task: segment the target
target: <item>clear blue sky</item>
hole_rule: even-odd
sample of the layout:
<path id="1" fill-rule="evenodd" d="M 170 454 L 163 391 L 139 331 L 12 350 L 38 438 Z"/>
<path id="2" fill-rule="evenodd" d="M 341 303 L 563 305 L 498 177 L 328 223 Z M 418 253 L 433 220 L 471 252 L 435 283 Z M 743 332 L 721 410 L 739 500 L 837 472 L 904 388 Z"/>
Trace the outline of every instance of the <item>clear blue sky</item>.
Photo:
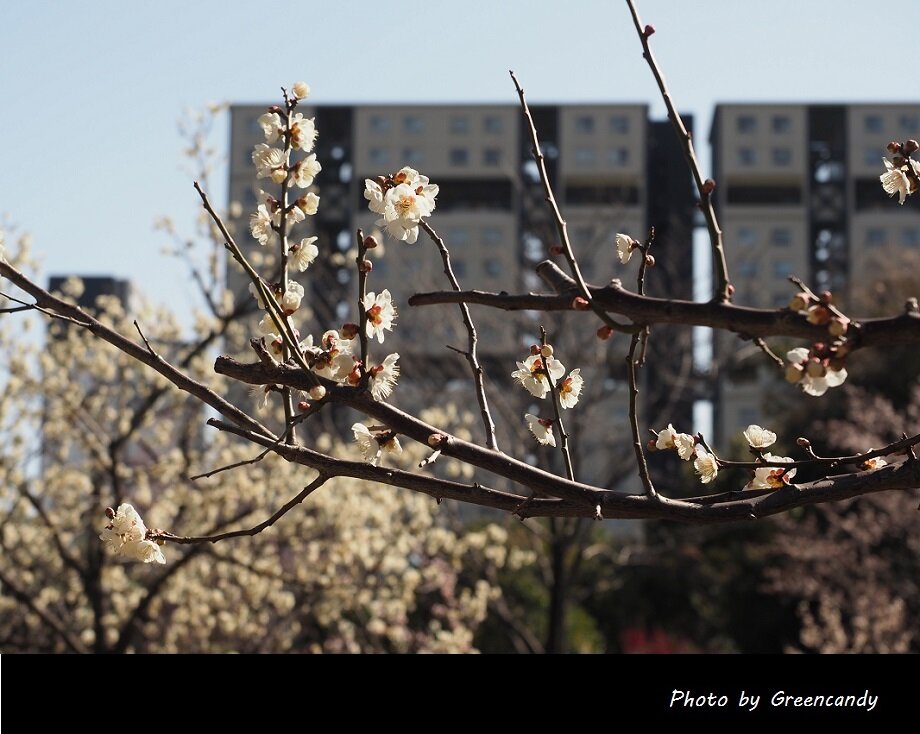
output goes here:
<path id="1" fill-rule="evenodd" d="M 176 122 L 185 109 L 216 101 L 249 102 L 274 100 L 279 86 L 301 79 L 310 82 L 314 102 L 515 102 L 507 70 L 515 69 L 532 102 L 649 102 L 656 117 L 664 113 L 623 1 L 617 0 L 500 0 L 426 3 L 197 0 L 54 2 L 47 0 L 3 0 L 0 10 L 0 139 L 3 151 L 0 172 L 0 211 L 34 234 L 34 250 L 44 256 L 46 272 L 109 273 L 135 280 L 149 296 L 187 308 L 194 290 L 181 263 L 160 254 L 164 236 L 151 230 L 155 218 L 166 213 L 190 230 L 197 205 L 189 173 L 183 170 Z M 896 63 L 891 6 L 840 0 L 706 0 L 638 0 L 643 21 L 657 26 L 653 44 L 679 107 L 696 115 L 698 129 L 707 134 L 712 106 L 720 101 L 905 101 L 905 70 Z M 224 145 L 227 130 L 217 130 L 216 143 Z M 223 202 L 224 188 L 213 193 Z"/>

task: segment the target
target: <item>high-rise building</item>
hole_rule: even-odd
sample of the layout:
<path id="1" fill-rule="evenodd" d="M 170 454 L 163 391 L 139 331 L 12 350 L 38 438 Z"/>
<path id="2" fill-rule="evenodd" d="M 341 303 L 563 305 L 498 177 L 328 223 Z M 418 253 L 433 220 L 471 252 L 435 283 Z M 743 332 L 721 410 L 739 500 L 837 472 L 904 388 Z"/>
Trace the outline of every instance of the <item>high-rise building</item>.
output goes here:
<path id="1" fill-rule="evenodd" d="M 305 287 L 314 322 L 303 327 L 315 334 L 357 319 L 354 253 L 356 228 L 368 235 L 378 228 L 364 198 L 365 180 L 411 165 L 440 187 L 435 214 L 428 220 L 450 249 L 453 269 L 463 289 L 516 292 L 546 289 L 534 273 L 534 265 L 549 257 L 558 236 L 533 157 L 530 134 L 518 105 L 393 105 L 307 106 L 302 112 L 315 120 L 319 135 L 316 152 L 323 169 L 315 181 L 315 191 L 321 198 L 318 214 L 308 219 L 323 254 L 298 281 Z M 533 105 L 531 109 L 555 193 L 586 280 L 599 285 L 622 275 L 614 244 L 614 233 L 625 232 L 644 240 L 650 224 L 656 227 L 656 257 L 662 265 L 648 281 L 651 293 L 687 298 L 692 296 L 691 267 L 694 197 L 689 174 L 670 123 L 649 121 L 647 105 Z M 449 289 L 438 253 L 422 231 L 413 246 L 379 235 L 386 256 L 370 251 L 374 264 L 369 290 L 389 289 L 399 311 L 396 330 L 386 337 L 385 352 L 398 351 L 406 378 L 435 375 L 443 390 L 453 377 L 470 382 L 466 362 L 445 345 L 466 349 L 466 333 L 453 305 L 410 309 L 406 300 L 416 292 Z M 497 403 L 503 402 L 515 360 L 523 359 L 538 331 L 539 315 L 473 307 L 481 359 L 494 384 L 489 386 Z M 229 201 L 242 204 L 242 216 L 235 222 L 238 242 L 250 253 L 260 248 L 248 233 L 248 217 L 259 202 L 259 188 L 251 158 L 253 147 L 265 139 L 257 120 L 268 105 L 232 106 Z M 588 376 L 594 387 L 604 382 L 622 402 L 623 360 L 617 355 Z M 673 393 L 655 389 L 655 375 L 651 374 L 645 396 L 650 405 L 668 403 Z M 596 361 L 594 329 L 579 314 L 580 343 L 588 345 Z M 243 294 L 248 283 L 243 273 L 230 265 L 227 279 L 234 291 Z M 626 411 L 610 409 L 604 415 L 628 435 Z M 673 408 L 672 420 L 690 412 L 689 402 Z M 401 385 L 397 401 L 408 399 Z"/>
<path id="2" fill-rule="evenodd" d="M 795 291 L 787 276 L 798 275 L 816 291 L 831 290 L 838 304 L 857 304 L 873 278 L 898 261 L 904 262 L 920 256 L 920 197 L 910 197 L 903 207 L 890 200 L 879 183 L 888 142 L 920 138 L 920 105 L 870 104 L 723 104 L 716 107 L 711 134 L 717 210 L 724 235 L 730 277 L 736 288 L 735 303 L 766 308 L 785 307 Z M 742 427 L 762 421 L 763 376 L 747 369 L 748 379 L 719 378 L 716 406 L 716 440 L 736 434 Z M 722 335 L 716 342 L 718 362 L 722 363 L 745 344 L 730 335 Z"/>

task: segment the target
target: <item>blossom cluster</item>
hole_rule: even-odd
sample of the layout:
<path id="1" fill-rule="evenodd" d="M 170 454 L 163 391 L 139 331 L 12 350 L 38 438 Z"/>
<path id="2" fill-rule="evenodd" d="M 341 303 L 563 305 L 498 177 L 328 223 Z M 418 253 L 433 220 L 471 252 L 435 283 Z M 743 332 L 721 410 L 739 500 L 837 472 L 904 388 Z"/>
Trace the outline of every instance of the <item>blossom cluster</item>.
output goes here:
<path id="1" fill-rule="evenodd" d="M 806 394 L 818 397 L 822 395 L 829 389 L 843 384 L 847 377 L 847 371 L 843 365 L 842 357 L 836 356 L 833 348 L 818 342 L 809 349 L 803 347 L 790 350 L 786 356 L 789 363 L 785 371 L 786 380 L 794 384 L 799 384 L 801 388 Z"/>
<path id="2" fill-rule="evenodd" d="M 380 176 L 375 179 L 366 179 L 364 195 L 370 211 L 381 216 L 375 224 L 382 227 L 394 238 L 411 244 L 416 242 L 418 237 L 418 226 L 422 218 L 430 215 L 435 209 L 435 198 L 439 191 L 439 187 L 430 183 L 428 178 L 411 167 L 405 167 L 396 173 L 389 176 Z"/>
<path id="3" fill-rule="evenodd" d="M 140 516 L 131 504 L 121 504 L 116 511 L 107 508 L 108 521 L 99 537 L 108 552 L 146 563 L 154 563 L 165 564 L 166 560 L 157 542 L 147 539 L 148 530 Z"/>
<path id="4" fill-rule="evenodd" d="M 554 357 L 553 347 L 548 344 L 531 346 L 531 355 L 524 360 L 517 362 L 518 369 L 511 373 L 512 378 L 536 398 L 543 399 L 554 391 L 562 409 L 573 408 L 578 402 L 584 383 L 578 368 L 573 370 L 563 379 L 566 369 L 562 362 Z M 552 446 L 556 445 L 552 429 L 555 419 L 543 418 L 528 413 L 524 415 L 529 429 L 539 443 Z"/>

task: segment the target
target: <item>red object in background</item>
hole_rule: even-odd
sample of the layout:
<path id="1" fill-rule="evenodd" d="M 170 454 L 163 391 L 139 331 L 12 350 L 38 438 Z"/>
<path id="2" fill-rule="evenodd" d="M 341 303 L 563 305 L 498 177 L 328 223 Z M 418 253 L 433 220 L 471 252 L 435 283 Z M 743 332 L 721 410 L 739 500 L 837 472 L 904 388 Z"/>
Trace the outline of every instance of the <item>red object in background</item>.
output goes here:
<path id="1" fill-rule="evenodd" d="M 635 627 L 624 631 L 621 636 L 621 648 L 623 653 L 648 654 L 670 654 L 699 652 L 691 642 L 679 639 L 672 639 L 662 628 L 654 628 L 650 631 L 643 628 Z"/>

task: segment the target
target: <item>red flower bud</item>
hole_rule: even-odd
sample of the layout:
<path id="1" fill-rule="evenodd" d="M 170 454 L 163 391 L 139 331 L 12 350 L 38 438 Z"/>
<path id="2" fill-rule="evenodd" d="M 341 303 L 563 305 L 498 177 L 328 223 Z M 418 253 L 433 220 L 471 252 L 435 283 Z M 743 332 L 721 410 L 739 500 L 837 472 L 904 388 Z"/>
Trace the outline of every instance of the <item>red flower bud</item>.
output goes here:
<path id="1" fill-rule="evenodd" d="M 589 302 L 581 296 L 579 296 L 572 300 L 572 308 L 576 310 L 589 310 L 590 306 Z"/>
<path id="2" fill-rule="evenodd" d="M 363 242 L 363 246 L 367 249 L 373 249 L 378 246 L 378 242 L 374 236 L 370 235 L 364 238 Z"/>
<path id="3" fill-rule="evenodd" d="M 303 412 L 309 410 L 311 406 L 309 402 L 302 400 L 298 402 L 298 409 Z"/>
<path id="4" fill-rule="evenodd" d="M 614 331 L 610 326 L 604 325 L 598 329 L 596 333 L 598 338 L 602 340 L 607 340 L 613 335 Z"/>
<path id="5" fill-rule="evenodd" d="M 910 139 L 905 142 L 904 147 L 904 152 L 909 155 L 915 152 L 920 148 L 920 144 L 916 139 Z"/>
<path id="6" fill-rule="evenodd" d="M 564 250 L 560 245 L 552 245 L 549 249 L 550 255 L 557 256 L 563 254 Z"/>
<path id="7" fill-rule="evenodd" d="M 363 259 L 359 266 L 360 271 L 364 273 L 370 273 L 373 269 L 373 263 L 369 260 Z"/>
<path id="8" fill-rule="evenodd" d="M 713 178 L 708 178 L 703 182 L 702 189 L 704 195 L 709 195 L 713 192 L 716 187 L 716 183 Z"/>
<path id="9" fill-rule="evenodd" d="M 655 33 L 655 27 L 649 24 L 644 27 L 643 35 L 647 38 Z"/>

